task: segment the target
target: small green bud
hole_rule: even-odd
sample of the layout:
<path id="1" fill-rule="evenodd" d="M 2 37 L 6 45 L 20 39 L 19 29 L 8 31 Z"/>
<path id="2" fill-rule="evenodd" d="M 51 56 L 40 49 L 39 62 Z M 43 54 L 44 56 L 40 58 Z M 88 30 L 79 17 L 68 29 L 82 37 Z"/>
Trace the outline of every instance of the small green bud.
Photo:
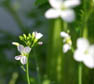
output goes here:
<path id="1" fill-rule="evenodd" d="M 24 39 L 28 38 L 27 37 L 26 34 L 23 34 Z"/>
<path id="2" fill-rule="evenodd" d="M 19 36 L 20 41 L 21 40 L 24 40 L 23 36 Z"/>
<path id="3" fill-rule="evenodd" d="M 29 32 L 28 37 L 31 38 L 32 38 L 32 36 Z"/>
<path id="4" fill-rule="evenodd" d="M 19 43 L 17 42 L 12 42 L 13 45 L 19 46 Z"/>

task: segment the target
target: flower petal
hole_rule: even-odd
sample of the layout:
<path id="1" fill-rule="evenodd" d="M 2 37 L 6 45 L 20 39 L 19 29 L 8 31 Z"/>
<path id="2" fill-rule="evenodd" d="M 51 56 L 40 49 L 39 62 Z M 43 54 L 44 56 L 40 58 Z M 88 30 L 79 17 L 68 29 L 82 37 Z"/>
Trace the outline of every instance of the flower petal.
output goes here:
<path id="1" fill-rule="evenodd" d="M 61 37 L 65 38 L 70 36 L 65 32 L 62 32 L 60 33 Z"/>
<path id="2" fill-rule="evenodd" d="M 24 53 L 28 54 L 29 52 L 30 54 L 31 48 L 29 47 L 25 47 L 24 49 Z"/>
<path id="3" fill-rule="evenodd" d="M 65 53 L 72 48 L 71 47 L 69 44 L 64 44 L 63 49 L 64 54 Z"/>
<path id="4" fill-rule="evenodd" d="M 82 50 L 77 49 L 74 53 L 74 59 L 79 62 L 83 61 L 84 56 L 83 52 L 80 51 Z"/>
<path id="5" fill-rule="evenodd" d="M 25 52 L 24 51 L 24 46 L 22 45 L 18 45 L 20 46 L 17 46 L 18 51 L 21 53 Z"/>
<path id="6" fill-rule="evenodd" d="M 85 65 L 89 68 L 94 68 L 94 56 L 88 55 L 86 56 L 85 57 L 83 61 Z"/>
<path id="7" fill-rule="evenodd" d="M 33 34 L 35 38 L 35 39 L 39 39 L 43 37 L 43 34 L 42 33 L 34 32 L 33 33 Z"/>
<path id="8" fill-rule="evenodd" d="M 89 51 L 90 55 L 94 57 L 94 45 L 92 45 L 89 47 Z"/>
<path id="9" fill-rule="evenodd" d="M 49 0 L 50 5 L 54 8 L 56 9 L 60 9 L 62 5 L 64 0 Z"/>
<path id="10" fill-rule="evenodd" d="M 66 0 L 65 2 L 64 0 L 64 5 L 66 8 L 70 8 L 80 5 L 80 0 Z"/>
<path id="11" fill-rule="evenodd" d="M 56 18 L 60 16 L 60 11 L 55 9 L 50 9 L 45 13 L 45 17 L 49 19 L 52 18 Z"/>
<path id="12" fill-rule="evenodd" d="M 19 43 L 17 42 L 12 42 L 13 45 L 19 46 Z"/>
<path id="13" fill-rule="evenodd" d="M 27 63 L 27 57 L 25 56 L 21 56 L 21 57 L 20 61 L 23 65 Z"/>
<path id="14" fill-rule="evenodd" d="M 79 38 L 77 41 L 77 48 L 82 50 L 83 51 L 87 50 L 89 47 L 89 43 L 87 39 L 83 38 Z"/>
<path id="15" fill-rule="evenodd" d="M 15 60 L 20 60 L 21 58 L 21 56 L 15 56 Z"/>
<path id="16" fill-rule="evenodd" d="M 71 9 L 67 10 L 65 10 L 60 13 L 62 14 L 60 14 L 62 19 L 67 22 L 71 22 L 75 20 L 75 14 L 73 10 Z"/>

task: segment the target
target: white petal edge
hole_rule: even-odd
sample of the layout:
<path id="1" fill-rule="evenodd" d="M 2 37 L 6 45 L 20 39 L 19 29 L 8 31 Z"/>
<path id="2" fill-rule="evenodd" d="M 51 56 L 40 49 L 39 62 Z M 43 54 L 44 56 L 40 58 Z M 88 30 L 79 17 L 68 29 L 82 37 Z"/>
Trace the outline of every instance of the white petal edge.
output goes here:
<path id="1" fill-rule="evenodd" d="M 67 22 L 71 22 L 75 20 L 75 14 L 73 10 L 71 9 L 66 10 L 62 11 L 60 15 L 63 20 Z"/>
<path id="2" fill-rule="evenodd" d="M 20 46 L 17 46 L 18 51 L 21 53 L 25 52 L 24 51 L 24 46 L 22 45 L 18 45 Z"/>
<path id="3" fill-rule="evenodd" d="M 71 49 L 71 46 L 68 44 L 64 44 L 63 49 L 63 50 L 64 53 L 69 52 L 67 51 Z"/>
<path id="4" fill-rule="evenodd" d="M 56 9 L 60 9 L 64 1 L 65 0 L 49 0 L 50 5 L 54 8 Z"/>
<path id="5" fill-rule="evenodd" d="M 20 60 L 21 58 L 21 56 L 15 56 L 15 60 Z"/>
<path id="6" fill-rule="evenodd" d="M 39 39 L 43 37 L 43 34 L 39 33 L 36 35 L 36 39 Z"/>
<path id="7" fill-rule="evenodd" d="M 89 43 L 87 39 L 83 38 L 79 38 L 77 41 L 77 48 L 82 50 L 83 51 L 87 50 L 89 47 Z"/>
<path id="8" fill-rule="evenodd" d="M 17 42 L 12 42 L 12 46 L 13 45 L 19 46 L 19 43 Z"/>
<path id="9" fill-rule="evenodd" d="M 20 60 L 20 61 L 23 65 L 27 63 L 27 57 L 26 56 L 22 56 Z"/>
<path id="10" fill-rule="evenodd" d="M 75 50 L 74 55 L 75 56 L 73 56 L 76 61 L 81 62 L 83 61 L 84 56 L 83 52 L 80 51 L 82 50 L 77 50 L 79 49 Z"/>
<path id="11" fill-rule="evenodd" d="M 94 45 L 91 45 L 88 50 L 89 50 L 90 55 L 94 57 Z M 93 59 L 94 59 L 94 58 L 93 57 Z"/>
<path id="12" fill-rule="evenodd" d="M 60 36 L 65 38 L 70 36 L 65 32 L 61 32 L 60 35 Z"/>
<path id="13" fill-rule="evenodd" d="M 28 54 L 29 52 L 30 54 L 31 48 L 27 46 L 27 47 L 24 48 L 24 53 Z"/>
<path id="14" fill-rule="evenodd" d="M 92 69 L 93 67 L 94 69 L 94 56 L 89 55 L 85 57 L 83 61 L 84 63 L 87 67 Z"/>
<path id="15" fill-rule="evenodd" d="M 36 39 L 39 39 L 43 37 L 43 34 L 42 33 L 34 32 L 33 31 L 33 35 L 34 35 Z"/>
<path id="16" fill-rule="evenodd" d="M 80 0 L 66 0 L 65 2 L 64 0 L 64 5 L 66 8 L 70 8 L 80 5 Z"/>
<path id="17" fill-rule="evenodd" d="M 49 19 L 54 18 L 58 18 L 60 15 L 60 11 L 59 11 L 55 9 L 51 9 L 53 8 L 49 9 L 45 14 L 45 17 Z"/>

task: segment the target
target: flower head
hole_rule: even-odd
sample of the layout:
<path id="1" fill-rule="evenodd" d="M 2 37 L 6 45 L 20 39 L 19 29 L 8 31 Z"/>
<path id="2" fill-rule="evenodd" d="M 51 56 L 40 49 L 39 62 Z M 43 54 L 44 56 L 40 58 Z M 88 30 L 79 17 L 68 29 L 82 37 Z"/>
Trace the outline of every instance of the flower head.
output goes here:
<path id="1" fill-rule="evenodd" d="M 33 32 L 33 36 L 36 37 L 34 38 L 38 40 L 43 37 L 43 34 L 37 32 Z"/>
<path id="2" fill-rule="evenodd" d="M 94 68 L 94 45 L 90 45 L 87 39 L 83 38 L 79 38 L 77 41 L 77 48 L 74 53 L 74 59 L 79 62 L 83 62 L 86 66 L 90 68 Z"/>
<path id="3" fill-rule="evenodd" d="M 63 42 L 64 42 L 63 48 L 63 52 L 66 53 L 69 49 L 70 51 L 72 43 L 70 35 L 65 32 L 61 32 L 60 34 L 62 38 L 63 37 L 64 38 Z"/>
<path id="4" fill-rule="evenodd" d="M 51 8 L 45 13 L 45 17 L 48 18 L 56 18 L 61 17 L 64 21 L 71 22 L 75 19 L 75 14 L 73 9 L 72 8 L 80 4 L 80 0 L 49 0 L 49 2 L 52 7 L 53 8 Z"/>
<path id="5" fill-rule="evenodd" d="M 20 45 L 22 44 L 16 45 L 16 42 L 13 42 L 12 44 L 17 46 L 17 48 L 21 55 L 17 56 L 15 56 L 15 60 L 21 60 L 19 61 L 23 64 L 26 64 L 27 62 L 27 55 L 30 53 L 31 49 L 31 48 L 27 46 L 27 47 L 22 46 L 24 45 Z"/>

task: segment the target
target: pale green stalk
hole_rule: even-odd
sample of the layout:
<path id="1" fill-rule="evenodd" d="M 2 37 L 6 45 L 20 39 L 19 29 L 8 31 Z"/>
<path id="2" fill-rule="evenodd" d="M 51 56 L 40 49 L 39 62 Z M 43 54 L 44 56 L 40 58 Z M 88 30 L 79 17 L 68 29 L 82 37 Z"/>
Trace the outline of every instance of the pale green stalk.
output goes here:
<path id="1" fill-rule="evenodd" d="M 29 56 L 28 54 L 27 59 L 26 69 L 26 73 L 27 79 L 28 84 L 30 84 L 29 72 L 29 61 L 28 60 Z"/>
<path id="2" fill-rule="evenodd" d="M 39 84 L 41 84 L 41 79 L 39 66 L 38 61 L 36 56 L 35 56 L 36 68 L 38 76 L 38 80 Z"/>
<path id="3" fill-rule="evenodd" d="M 80 62 L 78 69 L 78 84 L 82 84 L 82 64 Z"/>

